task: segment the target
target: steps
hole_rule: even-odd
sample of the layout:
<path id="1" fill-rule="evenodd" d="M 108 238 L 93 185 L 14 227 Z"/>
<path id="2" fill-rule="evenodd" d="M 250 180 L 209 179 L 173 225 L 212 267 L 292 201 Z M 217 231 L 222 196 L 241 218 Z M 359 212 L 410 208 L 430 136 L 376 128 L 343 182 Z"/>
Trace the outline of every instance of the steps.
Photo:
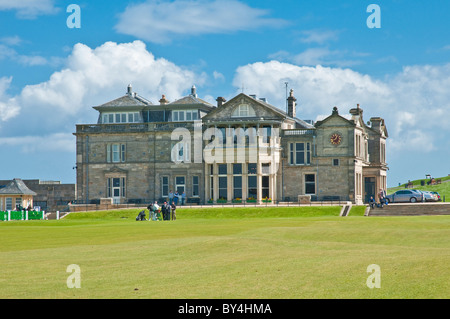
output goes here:
<path id="1" fill-rule="evenodd" d="M 403 204 L 390 204 L 382 208 L 378 208 L 370 209 L 367 215 L 370 216 L 412 216 L 435 215 L 450 215 L 450 203 L 405 203 Z"/>

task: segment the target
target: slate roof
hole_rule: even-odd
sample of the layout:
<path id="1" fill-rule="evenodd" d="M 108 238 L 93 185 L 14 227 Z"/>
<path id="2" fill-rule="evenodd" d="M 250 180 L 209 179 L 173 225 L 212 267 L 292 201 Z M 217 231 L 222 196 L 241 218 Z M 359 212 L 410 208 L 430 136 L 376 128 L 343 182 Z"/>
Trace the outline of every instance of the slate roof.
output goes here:
<path id="1" fill-rule="evenodd" d="M 215 107 L 215 106 L 208 102 L 197 97 L 192 95 L 188 95 L 175 101 L 168 104 L 168 105 L 177 104 L 175 105 L 184 104 L 190 104 L 188 105 L 197 104 L 202 104 L 206 105 L 210 107 Z"/>
<path id="2" fill-rule="evenodd" d="M 36 196 L 37 194 L 33 191 L 29 189 L 21 179 L 15 178 L 17 179 L 14 179 L 8 184 L 3 188 L 0 189 L 0 195 L 29 195 Z"/>
<path id="3" fill-rule="evenodd" d="M 126 107 L 131 107 L 148 106 L 153 104 L 148 100 L 142 97 L 135 93 L 132 94 L 127 94 L 121 97 L 111 101 L 98 106 L 94 107 L 94 109 L 108 108 L 112 108 L 117 107 L 117 108 Z"/>

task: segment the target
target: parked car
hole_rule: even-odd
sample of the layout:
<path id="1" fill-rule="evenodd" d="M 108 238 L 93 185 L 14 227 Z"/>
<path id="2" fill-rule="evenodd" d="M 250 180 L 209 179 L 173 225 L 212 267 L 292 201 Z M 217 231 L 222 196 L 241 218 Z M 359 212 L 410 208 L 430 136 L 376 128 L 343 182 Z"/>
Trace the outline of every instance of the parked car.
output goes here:
<path id="1" fill-rule="evenodd" d="M 390 203 L 405 202 L 411 202 L 411 203 L 424 201 L 424 194 L 421 192 L 417 190 L 411 189 L 407 189 L 409 190 L 401 190 L 397 191 L 394 193 L 386 196 L 386 200 Z"/>
<path id="2" fill-rule="evenodd" d="M 433 192 L 431 193 L 435 194 L 439 202 L 440 201 L 442 200 L 440 194 L 437 192 Z"/>
<path id="3" fill-rule="evenodd" d="M 422 192 L 424 195 L 424 201 L 431 202 L 431 201 L 435 202 L 433 201 L 438 201 L 438 199 L 436 195 L 429 191 L 422 191 Z"/>

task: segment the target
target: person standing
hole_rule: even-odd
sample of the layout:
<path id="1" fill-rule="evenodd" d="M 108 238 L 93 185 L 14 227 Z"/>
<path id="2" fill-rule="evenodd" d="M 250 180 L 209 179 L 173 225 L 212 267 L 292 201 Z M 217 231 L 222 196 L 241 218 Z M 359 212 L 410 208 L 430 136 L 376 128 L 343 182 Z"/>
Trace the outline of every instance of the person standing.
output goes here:
<path id="1" fill-rule="evenodd" d="M 185 205 L 186 199 L 186 194 L 184 191 L 181 196 L 182 200 L 182 201 L 181 205 Z"/>
<path id="2" fill-rule="evenodd" d="M 166 203 L 168 202 L 164 202 L 164 204 L 162 206 L 163 220 L 170 220 L 170 208 L 168 204 Z"/>
<path id="3" fill-rule="evenodd" d="M 170 189 L 169 196 L 169 202 L 168 200 L 169 206 L 171 202 L 172 202 L 174 198 L 174 194 Z"/>
<path id="4" fill-rule="evenodd" d="M 380 207 L 383 208 L 385 201 L 383 188 L 382 190 L 381 188 L 378 194 Z"/>
<path id="5" fill-rule="evenodd" d="M 178 204 L 179 196 L 179 194 L 177 190 L 174 195 L 173 201 L 175 204 L 176 205 Z"/>
<path id="6" fill-rule="evenodd" d="M 176 220 L 176 206 L 175 202 L 172 202 L 171 208 L 172 214 L 172 220 Z"/>

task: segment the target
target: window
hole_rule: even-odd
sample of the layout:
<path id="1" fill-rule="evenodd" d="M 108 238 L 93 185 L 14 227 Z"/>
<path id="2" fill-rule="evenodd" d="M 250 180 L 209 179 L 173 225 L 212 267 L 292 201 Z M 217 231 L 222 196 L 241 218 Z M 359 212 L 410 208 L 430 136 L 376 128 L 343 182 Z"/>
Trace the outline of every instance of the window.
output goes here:
<path id="1" fill-rule="evenodd" d="M 238 199 L 236 198 L 242 199 L 242 164 L 233 164 L 233 199 Z"/>
<path id="2" fill-rule="evenodd" d="M 124 123 L 136 123 L 141 122 L 139 112 L 130 112 L 128 113 L 103 113 L 102 118 L 102 122 L 103 124 Z"/>
<path id="3" fill-rule="evenodd" d="M 13 210 L 12 203 L 12 199 L 11 197 L 7 197 L 5 200 L 6 210 Z"/>
<path id="4" fill-rule="evenodd" d="M 248 174 L 257 174 L 257 164 L 255 163 L 249 163 L 248 166 Z"/>
<path id="5" fill-rule="evenodd" d="M 251 117 L 256 116 L 254 109 L 249 105 L 245 104 L 240 104 L 233 112 L 232 117 Z"/>
<path id="6" fill-rule="evenodd" d="M 261 129 L 263 130 L 262 135 L 263 133 L 263 143 L 270 143 L 270 140 L 272 132 L 272 128 L 269 126 L 265 126 Z"/>
<path id="7" fill-rule="evenodd" d="M 242 164 L 233 164 L 233 175 L 241 175 L 242 173 Z"/>
<path id="8" fill-rule="evenodd" d="M 190 153 L 189 148 L 190 144 L 189 142 L 181 143 L 183 142 L 179 142 L 173 147 L 172 152 L 174 151 L 175 151 L 175 161 L 178 162 L 190 162 Z M 173 156 L 174 154 L 172 153 L 172 159 L 173 161 Z"/>
<path id="9" fill-rule="evenodd" d="M 169 191 L 169 177 L 167 176 L 162 176 L 161 179 L 161 196 L 164 197 L 168 197 Z"/>
<path id="10" fill-rule="evenodd" d="M 228 199 L 227 182 L 227 177 L 225 176 L 220 176 L 218 177 L 219 183 L 219 199 L 223 199 L 227 200 Z"/>
<path id="11" fill-rule="evenodd" d="M 15 207 L 17 208 L 18 206 L 22 206 L 23 202 L 22 198 L 16 198 L 15 201 Z"/>
<path id="12" fill-rule="evenodd" d="M 240 198 L 238 199 L 242 199 L 242 176 L 236 176 L 238 175 L 234 176 L 233 177 L 233 198 L 235 199 Z"/>
<path id="13" fill-rule="evenodd" d="M 213 199 L 214 197 L 214 178 L 212 175 L 210 178 L 210 198 Z"/>
<path id="14" fill-rule="evenodd" d="M 199 176 L 193 176 L 192 179 L 192 185 L 193 189 L 192 192 L 192 196 L 196 197 L 199 196 Z"/>
<path id="15" fill-rule="evenodd" d="M 338 159 L 333 159 L 333 166 L 339 166 L 340 164 L 340 160 Z"/>
<path id="16" fill-rule="evenodd" d="M 198 120 L 198 110 L 179 110 L 175 111 L 172 111 L 172 121 L 176 122 L 179 121 L 193 121 Z"/>
<path id="17" fill-rule="evenodd" d="M 175 177 L 175 188 L 178 193 L 179 194 L 181 195 L 184 191 L 185 193 L 185 177 L 183 176 L 179 176 Z"/>
<path id="18" fill-rule="evenodd" d="M 257 164 L 255 163 L 250 163 L 249 162 L 247 171 L 248 173 L 248 186 L 247 184 L 248 191 L 247 198 L 250 199 L 256 199 L 257 197 L 257 175 L 256 177 L 257 171 Z"/>
<path id="19" fill-rule="evenodd" d="M 228 198 L 228 189 L 227 184 L 228 186 L 227 173 L 227 164 L 219 164 L 218 167 L 218 191 L 219 199 L 223 199 L 227 200 Z"/>
<path id="20" fill-rule="evenodd" d="M 301 142 L 303 143 L 290 143 L 289 148 L 289 163 L 292 165 L 310 165 L 311 163 L 311 143 L 306 142 L 306 143 Z"/>
<path id="21" fill-rule="evenodd" d="M 305 194 L 308 195 L 314 194 L 316 193 L 315 188 L 315 174 L 305 174 Z"/>
<path id="22" fill-rule="evenodd" d="M 125 162 L 126 152 L 126 145 L 124 144 L 107 144 L 107 162 L 109 163 L 111 162 L 116 163 L 121 162 Z"/>
<path id="23" fill-rule="evenodd" d="M 265 198 L 269 198 L 269 176 L 262 176 L 262 184 L 261 186 L 262 196 L 263 200 Z"/>
<path id="24" fill-rule="evenodd" d="M 226 175 L 227 173 L 227 164 L 219 164 L 218 167 L 218 175 Z"/>
<path id="25" fill-rule="evenodd" d="M 257 176 L 248 176 L 248 199 L 256 199 L 257 197 Z"/>

